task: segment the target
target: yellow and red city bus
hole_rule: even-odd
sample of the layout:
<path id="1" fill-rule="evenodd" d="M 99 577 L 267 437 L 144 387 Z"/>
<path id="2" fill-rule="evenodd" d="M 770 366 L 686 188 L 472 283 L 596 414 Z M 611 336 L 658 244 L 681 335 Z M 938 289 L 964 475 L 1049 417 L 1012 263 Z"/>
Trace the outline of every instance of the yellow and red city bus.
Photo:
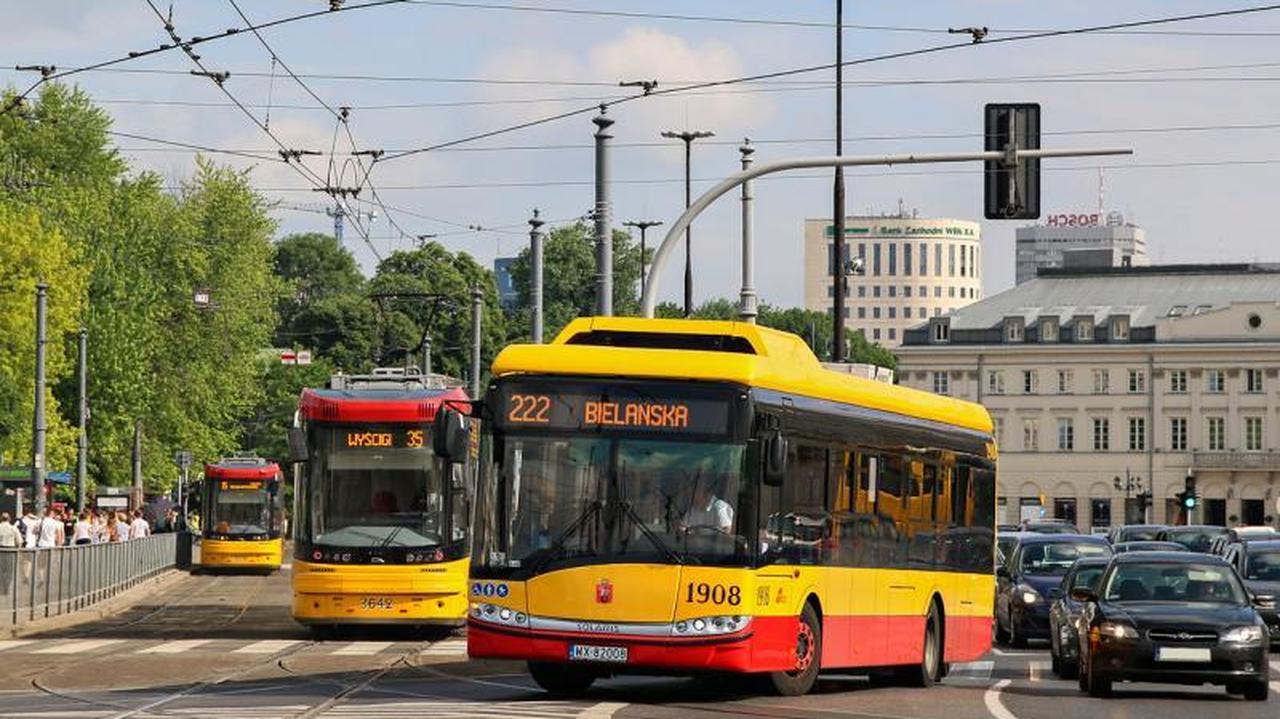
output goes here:
<path id="1" fill-rule="evenodd" d="M 326 388 L 304 389 L 290 442 L 296 465 L 294 503 L 293 617 L 321 636 L 348 624 L 392 624 L 458 626 L 464 623 L 468 605 L 466 591 L 471 501 L 462 466 L 444 464 L 433 454 L 430 427 L 442 403 L 468 401 L 459 380 L 392 369 L 361 376 L 334 376 Z"/>
<path id="2" fill-rule="evenodd" d="M 283 508 L 282 475 L 279 465 L 252 455 L 235 455 L 205 466 L 202 493 L 203 525 L 201 529 L 200 569 L 257 569 L 269 572 L 279 569 L 283 555 Z"/>
<path id="3" fill-rule="evenodd" d="M 548 691 L 583 692 L 597 678 L 628 672 L 684 674 L 719 671 L 762 674 L 779 694 L 807 693 L 820 669 L 875 668 L 917 685 L 933 684 L 953 662 L 977 659 L 991 647 L 996 452 L 989 415 L 975 404 L 827 371 L 799 337 L 736 322 L 593 318 L 575 320 L 549 345 L 513 345 L 497 356 L 484 403 L 471 572 L 468 648 L 470 656 L 527 660 L 534 679 Z"/>

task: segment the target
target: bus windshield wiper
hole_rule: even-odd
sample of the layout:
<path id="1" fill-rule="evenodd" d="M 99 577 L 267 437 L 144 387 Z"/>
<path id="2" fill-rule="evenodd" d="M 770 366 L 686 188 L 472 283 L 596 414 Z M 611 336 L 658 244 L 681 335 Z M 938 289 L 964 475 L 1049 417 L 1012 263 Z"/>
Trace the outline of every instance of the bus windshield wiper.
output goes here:
<path id="1" fill-rule="evenodd" d="M 631 503 L 625 500 L 618 503 L 624 514 L 639 528 L 641 532 L 668 561 L 674 564 L 684 564 L 682 557 L 669 547 L 646 525 L 635 511 Z"/>
<path id="2" fill-rule="evenodd" d="M 602 500 L 595 500 L 590 503 L 561 533 L 554 538 L 548 547 L 544 556 L 531 568 L 531 572 L 537 574 L 564 551 L 566 541 L 590 520 L 596 516 L 605 504 Z"/>

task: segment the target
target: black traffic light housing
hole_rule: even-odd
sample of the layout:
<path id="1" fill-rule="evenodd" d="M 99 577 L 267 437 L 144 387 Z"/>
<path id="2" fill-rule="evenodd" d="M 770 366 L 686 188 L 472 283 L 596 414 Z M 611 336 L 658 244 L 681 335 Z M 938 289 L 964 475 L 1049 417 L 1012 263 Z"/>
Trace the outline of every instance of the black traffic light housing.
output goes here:
<path id="1" fill-rule="evenodd" d="M 1181 502 L 1182 506 L 1189 510 L 1195 508 L 1198 503 L 1198 497 L 1196 485 L 1196 476 L 1192 473 L 1188 473 L 1184 481 L 1184 491 L 1178 495 Z"/>
<path id="2" fill-rule="evenodd" d="M 984 107 L 984 151 L 1006 152 L 1006 158 L 984 161 L 984 216 L 988 219 L 1037 219 L 1040 215 L 1040 160 L 1036 158 L 1017 159 L 1013 151 L 1040 149 L 1040 106 L 1035 103 L 991 103 Z"/>

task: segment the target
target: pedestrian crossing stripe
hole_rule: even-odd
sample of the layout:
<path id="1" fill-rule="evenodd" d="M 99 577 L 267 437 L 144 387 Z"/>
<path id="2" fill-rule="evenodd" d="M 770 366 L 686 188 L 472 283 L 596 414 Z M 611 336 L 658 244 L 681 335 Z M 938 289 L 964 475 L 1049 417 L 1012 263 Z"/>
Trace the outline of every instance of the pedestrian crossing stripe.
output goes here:
<path id="1" fill-rule="evenodd" d="M 421 653 L 428 656 L 439 655 L 451 655 L 466 654 L 467 644 L 465 640 L 452 640 L 438 643 L 430 646 L 423 650 Z"/>
<path id="2" fill-rule="evenodd" d="M 178 640 L 166 642 L 137 650 L 137 654 L 180 654 L 194 649 L 200 646 L 210 643 L 213 640 L 207 639 L 197 639 L 195 640 Z"/>
<path id="3" fill-rule="evenodd" d="M 79 654 L 126 642 L 121 639 L 98 639 L 96 640 L 88 640 L 74 641 L 67 643 L 52 644 L 35 649 L 31 652 L 37 654 Z"/>
<path id="4" fill-rule="evenodd" d="M 976 679 L 985 680 L 989 679 L 995 666 L 995 662 L 990 660 L 982 660 L 973 662 L 957 663 L 953 664 L 947 678 L 966 679 Z"/>
<path id="5" fill-rule="evenodd" d="M 26 645 L 34 643 L 37 640 L 0 640 L 0 652 L 17 648 Z"/>
<path id="6" fill-rule="evenodd" d="M 299 644 L 300 642 L 296 640 L 262 640 L 237 649 L 232 653 L 243 654 L 274 654 Z"/>
<path id="7" fill-rule="evenodd" d="M 189 653 L 221 653 L 263 655 L 274 654 L 304 644 L 302 640 L 263 640 L 247 642 L 223 639 L 179 639 L 166 641 L 113 639 L 24 639 L 0 640 L 0 653 L 8 651 L 13 653 L 55 655 L 87 654 L 107 651 L 131 654 L 168 656 Z M 307 649 L 308 653 L 350 657 L 374 656 L 388 652 L 409 652 L 419 645 L 411 640 L 403 641 L 371 641 L 323 642 Z M 433 644 L 419 650 L 420 654 L 433 657 L 466 657 L 466 640 L 447 640 Z"/>
<path id="8" fill-rule="evenodd" d="M 332 655 L 347 656 L 353 656 L 372 655 L 380 653 L 394 644 L 393 642 L 352 642 L 331 652 Z"/>
<path id="9" fill-rule="evenodd" d="M 525 717 L 551 718 L 556 717 L 598 717 L 611 716 L 612 712 L 591 714 L 596 707 L 584 704 L 547 701 L 487 702 L 435 700 L 411 701 L 350 701 L 329 709 L 323 716 L 330 717 L 399 717 L 410 716 L 434 719 L 451 719 Z"/>

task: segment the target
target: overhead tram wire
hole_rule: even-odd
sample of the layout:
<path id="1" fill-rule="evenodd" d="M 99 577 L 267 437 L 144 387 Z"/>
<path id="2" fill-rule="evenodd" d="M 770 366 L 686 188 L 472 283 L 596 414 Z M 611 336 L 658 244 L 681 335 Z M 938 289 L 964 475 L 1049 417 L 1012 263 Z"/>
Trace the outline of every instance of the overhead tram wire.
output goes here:
<path id="1" fill-rule="evenodd" d="M 839 64 L 848 67 L 984 45 L 1002 44 L 1066 36 L 1096 33 L 1104 31 L 1236 16 L 1278 10 L 1280 4 L 1266 5 L 1114 23 L 989 39 L 976 43 L 972 41 L 955 42 L 845 61 Z M 639 95 L 633 95 L 598 107 L 610 107 L 642 99 L 696 90 L 792 76 L 834 69 L 835 63 L 822 64 L 756 74 L 672 88 L 658 89 Z M 479 133 L 385 156 L 379 160 L 384 162 L 506 134 L 597 111 L 598 106 L 590 106 Z"/>
<path id="2" fill-rule="evenodd" d="M 16 95 L 0 109 L 0 115 L 6 114 L 14 109 L 34 91 L 46 83 L 85 72 L 100 70 L 139 59 L 169 52 L 175 49 L 182 49 L 190 55 L 192 47 L 228 38 L 246 30 L 259 30 L 286 25 L 320 16 L 404 3 L 408 0 L 370 0 L 358 4 L 331 6 L 325 10 L 307 12 L 270 21 L 246 28 L 229 28 L 222 32 L 209 36 L 194 36 L 188 39 L 177 41 L 174 45 L 163 44 L 156 48 L 138 51 L 130 51 L 126 55 L 77 67 L 62 71 L 56 71 L 45 75 L 22 92 Z"/>

